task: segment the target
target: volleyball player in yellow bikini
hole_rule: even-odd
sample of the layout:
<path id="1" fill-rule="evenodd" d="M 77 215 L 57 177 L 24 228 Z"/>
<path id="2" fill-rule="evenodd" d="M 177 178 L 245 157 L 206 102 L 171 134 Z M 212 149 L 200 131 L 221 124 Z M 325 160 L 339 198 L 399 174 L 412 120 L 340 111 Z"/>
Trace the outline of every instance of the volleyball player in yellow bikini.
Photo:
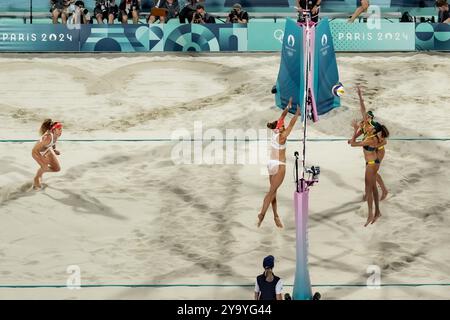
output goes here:
<path id="1" fill-rule="evenodd" d="M 380 164 L 384 157 L 385 151 L 386 140 L 389 136 L 389 132 L 385 126 L 373 121 L 374 116 L 371 111 L 366 112 L 365 106 L 360 87 L 358 85 L 357 89 L 360 102 L 360 108 L 363 119 L 359 124 L 353 121 L 354 133 L 352 138 L 348 143 L 355 147 L 360 146 L 364 148 L 364 155 L 366 162 L 365 191 L 364 200 L 368 202 L 369 212 L 369 216 L 365 226 L 376 221 L 381 215 L 379 208 L 377 182 L 380 186 L 382 193 L 381 200 L 385 199 L 388 192 L 382 179 L 378 172 Z M 356 142 L 356 138 L 362 134 L 364 134 L 363 142 Z M 375 202 L 375 214 L 373 215 L 372 203 Z"/>
<path id="2" fill-rule="evenodd" d="M 377 123 L 373 121 L 374 115 L 372 111 L 366 111 L 366 110 L 360 86 L 357 86 L 357 90 L 359 98 L 360 104 L 360 109 L 363 120 L 359 124 L 355 121 L 351 124 L 355 130 L 354 137 L 355 139 L 361 135 L 367 136 L 367 132 Z M 381 164 L 385 154 L 385 147 L 389 133 L 388 129 L 383 125 L 381 125 L 380 130 L 377 134 L 378 135 L 379 143 L 376 147 L 377 149 L 378 158 Z M 383 180 L 379 173 L 377 173 L 376 181 L 380 187 L 382 192 L 381 196 L 380 201 L 384 200 L 387 196 L 388 192 Z M 366 201 L 366 193 L 363 197 L 363 201 Z"/>
<path id="3" fill-rule="evenodd" d="M 380 161 L 377 154 L 377 148 L 380 143 L 375 127 L 371 127 L 366 131 L 366 135 L 363 141 L 359 142 L 356 142 L 356 129 L 352 138 L 349 142 L 352 147 L 363 147 L 364 157 L 366 162 L 365 179 L 365 193 L 368 206 L 368 217 L 364 226 L 366 227 L 368 224 L 373 223 L 381 216 L 379 205 L 379 196 L 376 182 Z M 373 210 L 373 203 L 375 203 L 375 213 Z"/>

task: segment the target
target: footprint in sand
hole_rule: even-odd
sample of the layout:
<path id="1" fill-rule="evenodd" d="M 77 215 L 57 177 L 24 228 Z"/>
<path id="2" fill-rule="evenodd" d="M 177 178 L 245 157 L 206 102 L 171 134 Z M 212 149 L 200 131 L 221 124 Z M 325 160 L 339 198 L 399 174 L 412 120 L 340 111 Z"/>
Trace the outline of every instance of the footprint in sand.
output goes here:
<path id="1" fill-rule="evenodd" d="M 19 198 L 31 195 L 34 192 L 45 190 L 48 186 L 47 184 L 42 184 L 42 187 L 36 191 L 33 187 L 33 183 L 31 182 L 27 182 L 17 186 L 12 185 L 0 188 L 0 204 L 2 204 L 8 201 L 19 199 Z"/>

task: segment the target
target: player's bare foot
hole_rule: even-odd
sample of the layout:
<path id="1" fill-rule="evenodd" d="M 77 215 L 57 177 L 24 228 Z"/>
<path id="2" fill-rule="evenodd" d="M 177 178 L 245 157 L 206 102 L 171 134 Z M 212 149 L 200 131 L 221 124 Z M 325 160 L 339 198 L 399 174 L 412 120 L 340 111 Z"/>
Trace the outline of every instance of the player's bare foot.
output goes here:
<path id="1" fill-rule="evenodd" d="M 274 217 L 274 220 L 277 227 L 282 228 L 283 228 L 283 225 L 279 216 L 278 215 Z"/>
<path id="2" fill-rule="evenodd" d="M 34 190 L 38 190 L 42 188 L 42 187 L 41 183 L 40 178 L 36 177 L 34 179 L 33 188 Z"/>
<path id="3" fill-rule="evenodd" d="M 368 218 L 364 226 L 365 227 L 366 227 L 372 222 L 374 218 L 373 214 L 369 214 Z"/>
<path id="4" fill-rule="evenodd" d="M 261 227 L 260 226 L 262 223 L 264 219 L 265 215 L 261 214 L 258 214 L 258 220 L 257 227 Z"/>
<path id="5" fill-rule="evenodd" d="M 372 224 L 373 224 L 382 216 L 381 213 L 382 212 L 376 212 L 374 217 L 371 223 Z"/>
<path id="6" fill-rule="evenodd" d="M 380 201 L 382 201 L 387 197 L 388 193 L 388 191 L 387 190 L 383 190 L 382 193 L 381 198 L 380 196 Z"/>

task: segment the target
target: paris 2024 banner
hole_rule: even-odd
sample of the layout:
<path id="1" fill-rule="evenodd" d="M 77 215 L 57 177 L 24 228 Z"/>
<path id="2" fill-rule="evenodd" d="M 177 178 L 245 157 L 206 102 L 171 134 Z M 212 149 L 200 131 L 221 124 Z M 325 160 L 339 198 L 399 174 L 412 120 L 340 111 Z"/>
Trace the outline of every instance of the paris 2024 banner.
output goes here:
<path id="1" fill-rule="evenodd" d="M 271 22 L 254 21 L 246 25 L 236 24 L 209 24 L 205 25 L 185 24 L 149 25 L 145 24 L 133 25 L 86 25 L 76 26 L 54 25 L 0 25 L 0 51 L 7 52 L 141 52 L 153 51 L 158 52 L 169 51 L 209 51 L 214 52 L 235 51 L 239 52 L 254 51 L 280 51 L 284 35 L 284 22 Z M 382 23 L 376 28 L 366 23 L 348 24 L 333 20 L 330 24 L 336 52 L 355 51 L 414 51 L 429 50 L 450 51 L 450 25 L 446 24 L 418 23 Z"/>

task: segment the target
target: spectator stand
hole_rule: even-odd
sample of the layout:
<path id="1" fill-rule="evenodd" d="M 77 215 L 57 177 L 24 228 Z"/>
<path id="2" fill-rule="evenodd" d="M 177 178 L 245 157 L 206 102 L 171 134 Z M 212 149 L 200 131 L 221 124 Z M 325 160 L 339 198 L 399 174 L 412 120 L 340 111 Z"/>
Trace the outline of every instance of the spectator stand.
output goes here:
<path id="1" fill-rule="evenodd" d="M 294 12 L 272 13 L 274 12 L 248 12 L 250 19 L 269 19 L 275 22 L 279 19 L 291 18 L 296 19 L 298 14 Z M 31 16 L 29 12 L 0 12 L 0 24 L 2 19 L 21 19 L 25 25 L 31 21 Z M 352 12 L 321 12 L 319 16 L 322 17 L 327 17 L 331 20 L 338 19 L 345 19 L 351 16 Z M 381 12 L 381 18 L 391 21 L 394 19 L 399 20 L 402 14 L 401 12 Z M 37 12 L 32 15 L 33 20 L 40 19 L 38 20 L 48 19 L 48 23 L 51 23 L 51 13 Z M 221 22 L 225 21 L 229 12 L 208 12 L 213 16 L 222 20 Z M 150 13 L 148 12 L 140 12 L 140 23 L 145 23 Z M 370 16 L 366 13 L 361 16 L 360 20 L 361 20 Z M 45 23 L 45 21 L 39 21 L 39 23 Z M 419 15 L 422 16 L 429 16 L 427 15 Z"/>

